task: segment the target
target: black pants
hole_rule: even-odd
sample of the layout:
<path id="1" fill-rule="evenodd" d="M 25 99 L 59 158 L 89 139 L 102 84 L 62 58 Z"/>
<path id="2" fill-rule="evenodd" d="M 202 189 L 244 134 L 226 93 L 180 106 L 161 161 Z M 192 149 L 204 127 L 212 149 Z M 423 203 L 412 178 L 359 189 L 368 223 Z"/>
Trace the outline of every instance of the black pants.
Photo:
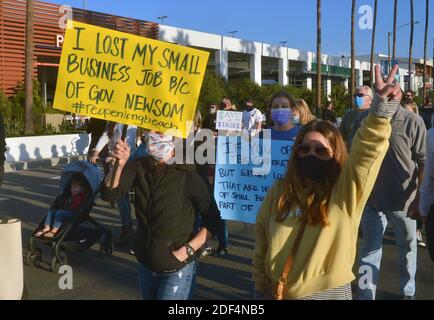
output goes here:
<path id="1" fill-rule="evenodd" d="M 4 164 L 1 164 L 0 162 L 0 186 L 2 185 L 4 173 Z"/>

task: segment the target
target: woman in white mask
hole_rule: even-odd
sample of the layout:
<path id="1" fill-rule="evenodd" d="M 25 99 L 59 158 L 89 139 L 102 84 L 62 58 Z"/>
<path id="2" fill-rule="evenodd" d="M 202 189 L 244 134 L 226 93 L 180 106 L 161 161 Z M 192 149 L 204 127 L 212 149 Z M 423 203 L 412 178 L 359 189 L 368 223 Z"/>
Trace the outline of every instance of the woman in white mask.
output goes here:
<path id="1" fill-rule="evenodd" d="M 135 207 L 138 224 L 135 240 L 134 251 L 139 264 L 139 284 L 143 298 L 147 300 L 165 300 L 169 299 L 186 300 L 191 298 L 195 280 L 196 270 L 196 251 L 204 245 L 207 240 L 217 233 L 219 225 L 218 217 L 212 216 L 208 211 L 210 196 L 206 184 L 197 172 L 194 165 L 178 164 L 171 164 L 175 153 L 174 137 L 151 131 L 145 134 L 144 141 L 148 156 L 127 162 L 130 155 L 130 149 L 127 143 L 119 139 L 112 156 L 119 161 L 119 168 L 114 178 L 114 190 L 109 188 L 113 173 L 113 168 L 102 184 L 101 191 L 102 200 L 109 201 L 121 196 L 133 187 L 135 191 Z M 193 236 L 195 217 L 196 212 L 201 215 L 202 227 L 198 233 Z"/>

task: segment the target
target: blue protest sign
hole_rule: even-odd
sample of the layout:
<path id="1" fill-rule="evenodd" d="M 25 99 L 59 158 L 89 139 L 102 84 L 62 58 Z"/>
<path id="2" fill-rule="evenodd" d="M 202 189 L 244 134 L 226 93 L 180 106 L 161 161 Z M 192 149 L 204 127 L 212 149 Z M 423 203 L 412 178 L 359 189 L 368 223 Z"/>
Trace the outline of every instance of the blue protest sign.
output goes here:
<path id="1" fill-rule="evenodd" d="M 225 137 L 219 136 L 218 141 L 214 196 L 223 218 L 224 219 L 249 223 L 255 223 L 257 214 L 262 203 L 268 191 L 275 181 L 285 175 L 292 148 L 293 142 L 289 141 L 267 140 L 253 139 L 252 144 L 244 143 L 241 137 Z M 261 176 L 256 174 L 261 172 Z"/>

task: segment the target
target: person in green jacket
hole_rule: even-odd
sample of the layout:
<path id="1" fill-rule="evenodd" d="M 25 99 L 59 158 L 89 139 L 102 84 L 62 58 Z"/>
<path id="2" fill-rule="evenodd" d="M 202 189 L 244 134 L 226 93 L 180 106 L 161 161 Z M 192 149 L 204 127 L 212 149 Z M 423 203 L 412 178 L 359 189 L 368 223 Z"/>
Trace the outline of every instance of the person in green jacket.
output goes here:
<path id="1" fill-rule="evenodd" d="M 387 80 L 383 81 L 379 66 L 376 66 L 376 75 L 375 94 L 369 115 L 356 134 L 348 157 L 343 139 L 339 131 L 326 121 L 312 122 L 305 126 L 296 139 L 285 177 L 277 181 L 269 191 L 258 214 L 256 224 L 256 237 L 253 274 L 256 298 L 268 298 L 273 296 L 277 299 L 352 299 L 350 282 L 355 279 L 352 268 L 355 261 L 358 230 L 363 210 L 373 187 L 382 162 L 389 146 L 389 139 L 391 132 L 390 119 L 399 107 L 402 95 L 401 87 L 393 80 L 399 66 L 395 65 Z"/>

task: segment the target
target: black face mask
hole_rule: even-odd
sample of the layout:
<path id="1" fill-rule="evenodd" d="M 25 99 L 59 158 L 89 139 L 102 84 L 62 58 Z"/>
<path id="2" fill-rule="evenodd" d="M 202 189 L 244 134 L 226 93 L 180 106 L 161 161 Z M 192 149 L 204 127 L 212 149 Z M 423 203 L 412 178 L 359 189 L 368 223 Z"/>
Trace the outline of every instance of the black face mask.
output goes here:
<path id="1" fill-rule="evenodd" d="M 307 178 L 316 182 L 321 182 L 325 177 L 329 171 L 333 163 L 333 159 L 327 160 L 322 160 L 313 155 L 308 155 L 307 157 L 301 158 L 297 156 L 297 163 L 299 167 L 301 176 Z"/>

